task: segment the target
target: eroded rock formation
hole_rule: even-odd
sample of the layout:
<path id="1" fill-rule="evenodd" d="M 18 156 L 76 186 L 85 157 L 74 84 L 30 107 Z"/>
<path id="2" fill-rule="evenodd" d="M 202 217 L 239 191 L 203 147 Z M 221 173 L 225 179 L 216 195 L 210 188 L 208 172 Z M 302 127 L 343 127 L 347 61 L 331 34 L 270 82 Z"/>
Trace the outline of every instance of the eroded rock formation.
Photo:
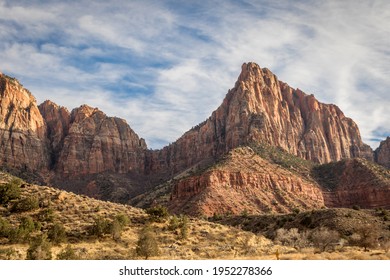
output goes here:
<path id="1" fill-rule="evenodd" d="M 381 142 L 379 147 L 375 150 L 375 160 L 377 163 L 382 165 L 388 168 L 390 168 L 390 137 L 387 137 L 387 139 Z"/>
<path id="2" fill-rule="evenodd" d="M 372 148 L 362 142 L 359 129 L 352 119 L 346 117 L 337 106 L 320 103 L 311 95 L 307 95 L 298 89 L 293 89 L 286 84 L 279 81 L 275 75 L 267 69 L 262 69 L 255 62 L 242 65 L 242 71 L 234 88 L 229 91 L 220 107 L 212 113 L 211 117 L 193 129 L 187 132 L 173 144 L 151 154 L 148 161 L 151 172 L 172 171 L 176 172 L 199 162 L 215 159 L 236 147 L 254 142 L 262 142 L 281 147 L 288 152 L 297 156 L 320 163 L 335 161 L 345 158 L 362 157 L 372 160 L 373 156 Z"/>
<path id="3" fill-rule="evenodd" d="M 46 124 L 39 111 L 35 99 L 28 90 L 25 89 L 16 79 L 0 74 L 0 165 L 8 167 L 31 171 L 47 171 L 49 167 L 49 160 L 46 133 L 47 129 Z"/>

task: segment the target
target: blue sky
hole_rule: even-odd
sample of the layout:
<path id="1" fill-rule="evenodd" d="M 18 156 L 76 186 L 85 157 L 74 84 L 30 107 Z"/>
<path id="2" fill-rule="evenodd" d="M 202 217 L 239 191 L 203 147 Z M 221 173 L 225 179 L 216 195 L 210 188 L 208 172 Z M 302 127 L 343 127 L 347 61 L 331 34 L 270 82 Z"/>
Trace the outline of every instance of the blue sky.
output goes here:
<path id="1" fill-rule="evenodd" d="M 108 115 L 124 118 L 140 137 L 145 138 L 150 148 L 159 148 L 181 136 L 187 130 L 206 119 L 220 104 L 228 90 L 234 86 L 243 62 L 253 61 L 275 73 L 279 79 L 309 94 L 313 94 L 322 102 L 336 104 L 358 124 L 364 141 L 375 148 L 379 140 L 390 134 L 390 1 L 266 1 L 252 0 L 230 1 L 115 1 L 36 1 L 0 0 L 0 71 L 17 78 L 34 94 L 39 104 L 48 98 L 70 110 L 83 104 L 97 107 Z"/>

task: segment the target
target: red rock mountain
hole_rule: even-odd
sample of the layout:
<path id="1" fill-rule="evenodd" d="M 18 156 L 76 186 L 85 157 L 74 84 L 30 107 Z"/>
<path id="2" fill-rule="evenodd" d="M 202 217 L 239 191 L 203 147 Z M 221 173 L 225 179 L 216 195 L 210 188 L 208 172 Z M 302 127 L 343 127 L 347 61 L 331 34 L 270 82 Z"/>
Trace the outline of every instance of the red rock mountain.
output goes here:
<path id="1" fill-rule="evenodd" d="M 0 74 L 0 165 L 10 167 L 8 168 L 27 169 L 38 171 L 47 172 L 49 167 L 48 141 L 46 136 L 47 130 L 46 123 L 39 111 L 35 99 L 28 90 L 25 89 L 16 79 Z"/>
<path id="2" fill-rule="evenodd" d="M 255 62 L 242 65 L 242 71 L 234 88 L 229 91 L 220 107 L 204 122 L 186 133 L 173 144 L 149 155 L 149 167 L 152 172 L 177 172 L 198 162 L 208 162 L 224 154 L 233 148 L 255 142 L 263 142 L 280 147 L 290 153 L 315 162 L 322 163 L 339 160 L 344 158 L 363 157 L 372 160 L 373 156 L 372 148 L 362 142 L 359 130 L 355 122 L 351 119 L 346 117 L 337 106 L 320 103 L 311 95 L 307 95 L 301 91 L 293 89 L 286 84 L 278 80 L 276 76 L 267 69 L 261 69 Z"/>
<path id="3" fill-rule="evenodd" d="M 240 209 L 239 204 L 231 202 L 237 197 L 242 201 L 248 199 L 248 209 L 263 211 L 265 206 L 276 211 L 289 211 L 295 207 L 318 207 L 327 201 L 321 195 L 321 186 L 312 179 L 292 174 L 293 170 L 284 170 L 277 174 L 267 175 L 275 166 L 257 156 L 254 165 L 260 168 L 249 170 L 251 160 L 243 159 L 237 168 L 230 168 L 232 163 L 226 164 L 229 168 L 209 168 L 235 148 L 263 144 L 279 147 L 289 154 L 317 163 L 326 163 L 343 159 L 360 157 L 372 160 L 374 154 L 370 147 L 362 142 L 357 125 L 343 114 L 337 106 L 320 103 L 315 98 L 278 80 L 268 69 L 260 68 L 256 63 L 245 63 L 234 87 L 227 94 L 219 108 L 204 122 L 187 132 L 174 143 L 160 150 L 148 150 L 144 140 L 137 135 L 124 120 L 107 116 L 98 109 L 84 105 L 70 112 L 48 100 L 38 107 L 34 98 L 17 80 L 4 75 L 0 75 L 0 150 L 0 166 L 19 169 L 39 174 L 44 181 L 103 199 L 129 198 L 134 194 L 143 192 L 190 169 L 209 170 L 205 173 L 175 181 L 172 192 L 172 208 L 181 209 L 185 201 L 194 201 L 203 212 L 211 213 L 214 206 L 236 212 Z M 215 202 L 215 193 L 221 193 L 223 185 L 231 186 L 232 192 L 219 200 L 220 204 L 207 203 L 193 197 L 201 197 L 210 202 Z M 389 158 L 387 141 L 374 155 L 385 166 Z M 263 200 L 276 201 L 276 205 L 258 202 Z M 277 195 L 277 189 L 283 189 L 285 196 Z M 262 165 L 269 167 L 268 171 L 260 170 Z M 252 201 L 248 195 L 258 198 Z"/>
<path id="4" fill-rule="evenodd" d="M 375 154 L 375 160 L 377 163 L 382 165 L 390 169 L 390 137 L 387 137 L 387 139 L 381 142 L 379 147 L 376 149 Z"/>

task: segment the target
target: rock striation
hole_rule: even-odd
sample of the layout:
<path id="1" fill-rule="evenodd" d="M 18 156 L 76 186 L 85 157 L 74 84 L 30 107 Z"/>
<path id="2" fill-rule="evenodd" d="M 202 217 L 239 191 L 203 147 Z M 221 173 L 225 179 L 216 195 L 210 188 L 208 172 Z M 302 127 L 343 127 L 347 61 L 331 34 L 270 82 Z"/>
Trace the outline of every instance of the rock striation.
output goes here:
<path id="1" fill-rule="evenodd" d="M 390 137 L 387 137 L 386 140 L 385 140 L 381 142 L 379 147 L 375 150 L 375 160 L 377 163 L 382 165 L 388 168 L 390 168 Z"/>
<path id="2" fill-rule="evenodd" d="M 41 115 L 37 106 L 36 101 L 29 91 L 22 86 L 17 79 L 1 74 L 0 75 L 0 165 L 10 168 L 14 168 L 29 171 L 47 171 L 49 167 L 48 145 L 48 141 L 46 137 L 47 129 L 45 121 Z"/>
<path id="3" fill-rule="evenodd" d="M 317 179 L 323 187 L 324 202 L 327 207 L 355 207 L 370 208 L 390 208 L 390 171 L 380 166 L 368 161 L 361 159 L 346 159 L 341 161 L 320 166 L 317 169 Z"/>
<path id="4" fill-rule="evenodd" d="M 144 164 L 144 153 L 147 148 L 145 141 L 138 136 L 123 119 L 112 117 L 107 117 L 101 110 L 84 105 L 71 111 L 69 128 L 63 141 L 63 146 L 59 155 L 56 172 L 63 176 L 76 176 L 88 174 L 95 174 L 104 172 L 125 173 L 131 172 L 138 173 L 142 173 Z"/>
<path id="5" fill-rule="evenodd" d="M 345 158 L 362 157 L 373 160 L 373 152 L 371 148 L 362 142 L 359 130 L 355 122 L 351 119 L 346 117 L 337 106 L 321 103 L 312 95 L 307 95 L 298 89 L 293 89 L 285 83 L 279 81 L 273 73 L 265 68 L 260 68 L 256 63 L 245 63 L 242 67 L 242 71 L 233 89 L 229 90 L 221 106 L 205 121 L 186 133 L 174 143 L 160 150 L 149 154 L 147 161 L 148 169 L 152 172 L 177 172 L 197 163 L 208 162 L 219 157 L 234 148 L 252 143 L 266 143 L 283 148 L 287 152 L 305 159 L 320 163 L 335 161 Z"/>
<path id="6" fill-rule="evenodd" d="M 67 135 L 69 131 L 70 123 L 70 115 L 69 111 L 65 108 L 58 105 L 48 100 L 38 106 L 40 112 L 42 116 L 46 123 L 47 129 L 47 137 L 50 144 L 49 148 L 50 154 L 50 167 L 54 168 L 56 165 L 63 147 L 64 140 Z"/>
<path id="7" fill-rule="evenodd" d="M 291 212 L 296 209 L 309 209 L 320 208 L 324 206 L 324 200 L 320 186 L 316 183 L 298 174 L 285 169 L 262 158 L 249 147 L 240 147 L 232 150 L 223 161 L 202 173 L 188 176 L 178 180 L 174 183 L 171 197 L 170 208 L 171 212 L 211 216 L 218 214 L 224 214 L 229 213 L 238 215 L 245 212 L 255 214 L 273 212 L 282 213 Z"/>

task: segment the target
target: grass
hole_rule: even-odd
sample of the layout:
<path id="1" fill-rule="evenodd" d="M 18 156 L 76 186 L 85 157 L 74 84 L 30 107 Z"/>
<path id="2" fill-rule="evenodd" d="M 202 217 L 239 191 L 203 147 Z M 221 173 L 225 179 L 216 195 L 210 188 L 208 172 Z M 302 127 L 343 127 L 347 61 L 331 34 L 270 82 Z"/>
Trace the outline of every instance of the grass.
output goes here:
<path id="1" fill-rule="evenodd" d="M 281 259 L 389 259 L 389 253 L 384 250 L 371 250 L 367 252 L 358 247 L 351 247 L 345 246 L 333 252 L 316 253 L 313 248 L 303 248 L 299 250 L 288 246 L 282 246 L 273 241 L 271 232 L 282 226 L 303 228 L 312 226 L 316 227 L 316 221 L 321 221 L 320 215 L 327 219 L 333 215 L 336 227 L 344 221 L 339 219 L 341 214 L 350 221 L 357 221 L 359 215 L 363 215 L 361 219 L 367 218 L 364 210 L 357 211 L 348 209 L 336 214 L 327 210 L 323 213 L 311 212 L 302 212 L 286 215 L 275 215 L 253 216 L 247 213 L 239 216 L 223 215 L 215 222 L 199 218 L 186 218 L 185 224 L 186 234 L 182 234 L 181 226 L 171 221 L 178 219 L 179 224 L 183 222 L 182 218 L 169 215 L 166 220 L 154 221 L 144 210 L 121 204 L 101 201 L 48 187 L 27 184 L 21 189 L 20 198 L 36 197 L 39 202 L 39 209 L 30 209 L 21 213 L 10 211 L 10 207 L 1 206 L 0 210 L 1 216 L 11 227 L 16 228 L 21 225 L 22 217 L 27 217 L 24 223 L 30 225 L 32 220 L 35 228 L 29 233 L 31 238 L 19 242 L 11 243 L 7 237 L 0 237 L 0 259 L 26 259 L 30 247 L 30 252 L 38 249 L 44 239 L 45 248 L 50 248 L 50 253 L 41 257 L 49 256 L 53 259 L 144 259 L 136 251 L 138 241 L 143 228 L 147 225 L 155 235 L 159 251 L 158 256 L 150 256 L 151 259 L 276 259 L 276 251 Z M 115 238 L 111 232 L 104 231 L 98 235 L 91 234 L 89 230 L 96 222 L 97 216 L 109 223 L 117 221 L 121 229 L 120 238 Z M 387 209 L 372 210 L 370 215 L 386 226 L 388 214 Z M 0 172 L 0 184 L 10 181 L 12 177 Z M 230 218 L 230 225 L 225 219 Z M 31 253 L 29 258 L 36 258 Z M 45 239 L 45 235 L 52 238 Z"/>

